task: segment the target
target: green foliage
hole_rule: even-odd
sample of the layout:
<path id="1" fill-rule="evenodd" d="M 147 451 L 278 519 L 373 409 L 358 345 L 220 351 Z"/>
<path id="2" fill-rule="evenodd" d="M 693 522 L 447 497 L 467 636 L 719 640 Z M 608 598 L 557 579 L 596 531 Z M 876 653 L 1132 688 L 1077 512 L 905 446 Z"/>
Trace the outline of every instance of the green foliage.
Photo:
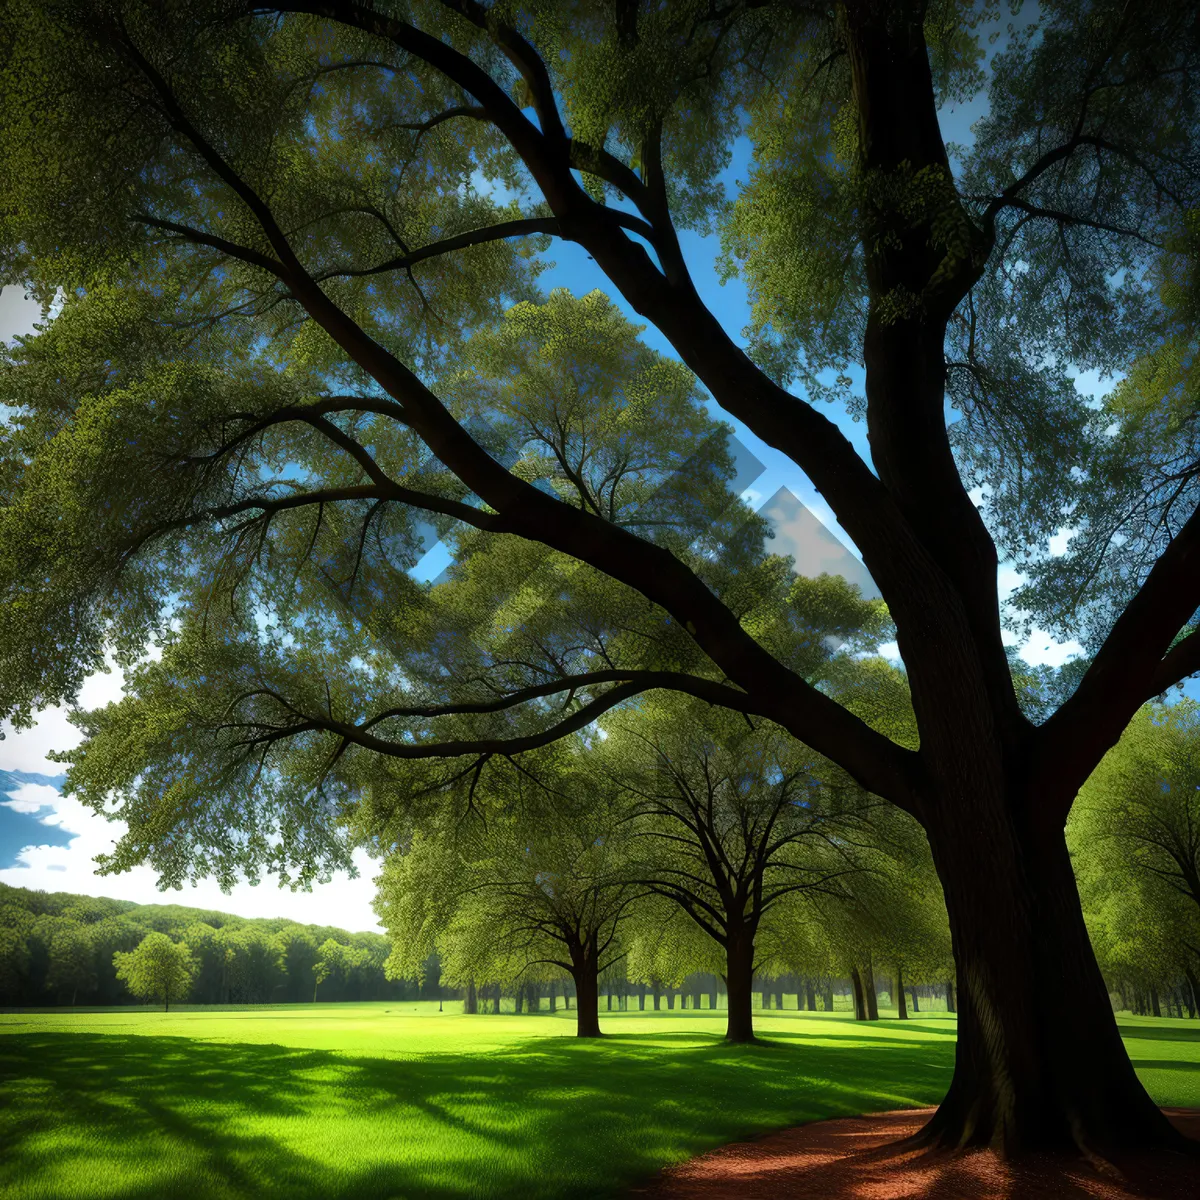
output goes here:
<path id="1" fill-rule="evenodd" d="M 129 1003 L 130 991 L 114 969 L 113 956 L 133 952 L 152 931 L 188 945 L 195 973 L 189 999 L 195 1004 L 260 1003 L 273 1001 L 312 1002 L 318 947 L 324 941 L 336 948 L 330 955 L 344 955 L 350 969 L 339 972 L 322 994 L 329 1000 L 361 1000 L 405 996 L 408 988 L 385 981 L 382 964 L 388 953 L 388 940 L 379 933 L 353 933 L 326 926 L 303 926 L 284 919 L 252 919 L 176 905 L 149 905 L 62 893 L 34 892 L 0 885 L 0 942 L 4 947 L 4 967 L 0 971 L 0 1005 L 40 1006 L 72 1002 L 94 1006 Z"/>
<path id="2" fill-rule="evenodd" d="M 1142 987 L 1176 983 L 1187 969 L 1200 976 L 1200 705 L 1186 699 L 1174 705 L 1150 705 L 1142 709 L 1088 781 L 1073 811 L 1069 828 L 1073 857 L 1098 958 L 1108 978 Z"/>
<path id="3" fill-rule="evenodd" d="M 141 999 L 154 1002 L 161 1001 L 166 1009 L 173 995 L 177 1001 L 185 999 L 193 981 L 195 969 L 186 943 L 175 943 L 165 934 L 153 932 L 147 935 L 135 950 L 127 953 L 117 952 L 114 956 L 117 977 L 123 981 L 133 995 Z"/>

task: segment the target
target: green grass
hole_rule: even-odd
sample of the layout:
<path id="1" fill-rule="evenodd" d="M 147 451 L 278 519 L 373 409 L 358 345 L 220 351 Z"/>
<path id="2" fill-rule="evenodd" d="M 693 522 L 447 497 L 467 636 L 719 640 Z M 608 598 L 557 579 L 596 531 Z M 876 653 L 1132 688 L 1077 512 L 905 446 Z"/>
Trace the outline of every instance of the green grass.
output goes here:
<path id="1" fill-rule="evenodd" d="M 662 1165 L 763 1130 L 822 1117 L 936 1103 L 950 1077 L 955 1020 L 942 1012 L 863 1026 L 840 1014 L 760 1013 L 756 1019 L 766 1045 L 733 1048 L 721 1044 L 722 1012 L 601 1013 L 609 1037 L 598 1043 L 573 1039 L 573 1014 L 465 1016 L 428 1005 L 378 1003 L 173 1012 L 119 1010 L 0 1015 L 0 1195 L 7 1200 L 324 1200 L 328 1198 L 609 1196 Z M 1200 1107 L 1200 1023 L 1121 1017 L 1131 1054 L 1153 1095 L 1162 1104 Z"/>

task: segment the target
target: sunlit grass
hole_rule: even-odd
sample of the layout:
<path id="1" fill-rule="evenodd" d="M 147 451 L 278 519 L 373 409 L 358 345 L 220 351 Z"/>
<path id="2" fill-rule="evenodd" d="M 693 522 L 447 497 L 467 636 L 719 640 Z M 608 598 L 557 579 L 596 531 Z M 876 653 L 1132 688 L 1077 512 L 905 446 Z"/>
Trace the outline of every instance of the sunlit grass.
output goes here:
<path id="1" fill-rule="evenodd" d="M 573 1014 L 466 1016 L 431 1005 L 377 1003 L 161 1013 L 123 1010 L 0 1016 L 0 1195 L 15 1200 L 107 1200 L 371 1197 L 546 1197 L 610 1195 L 661 1166 L 721 1143 L 783 1125 L 829 1116 L 935 1103 L 952 1067 L 954 1020 L 942 1012 L 864 1026 L 840 1014 L 762 1013 L 756 1016 L 764 1045 L 732 1048 L 720 1042 L 724 1014 L 707 1012 L 601 1013 L 609 1037 L 598 1043 L 573 1039 Z M 1159 1103 L 1200 1107 L 1200 1022 L 1121 1018 L 1135 1062 Z"/>

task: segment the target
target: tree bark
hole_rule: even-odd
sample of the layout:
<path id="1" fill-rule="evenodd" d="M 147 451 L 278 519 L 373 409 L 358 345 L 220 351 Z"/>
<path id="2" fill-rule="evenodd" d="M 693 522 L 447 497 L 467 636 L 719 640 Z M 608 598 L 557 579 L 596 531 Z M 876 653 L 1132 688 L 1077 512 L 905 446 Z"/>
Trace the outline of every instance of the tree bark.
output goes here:
<path id="1" fill-rule="evenodd" d="M 806 981 L 805 988 L 806 1007 L 808 1011 L 813 1012 L 817 1011 L 815 984 L 811 981 Z"/>
<path id="2" fill-rule="evenodd" d="M 909 993 L 911 997 L 911 1006 L 914 1013 L 920 1013 L 917 988 L 915 985 L 909 988 Z"/>
<path id="3" fill-rule="evenodd" d="M 1156 1018 L 1161 1018 L 1162 1014 L 1160 1004 L 1160 999 L 1156 985 L 1151 985 L 1149 990 L 1151 1011 L 1152 1015 Z"/>
<path id="4" fill-rule="evenodd" d="M 958 974 L 958 1035 L 955 1072 L 945 1100 L 918 1139 L 923 1143 L 952 1147 L 988 1145 L 1009 1156 L 1031 1151 L 1075 1148 L 1097 1155 L 1110 1148 L 1187 1147 L 1192 1145 L 1170 1125 L 1138 1080 L 1121 1040 L 1107 992 L 1089 941 L 1062 828 L 1015 828 L 1015 822 L 994 821 L 983 799 L 961 810 L 960 819 L 931 823 L 930 843 L 945 895 Z"/>
<path id="5" fill-rule="evenodd" d="M 851 981 L 853 990 L 855 1019 L 865 1022 L 868 1018 L 863 981 L 857 966 L 851 968 Z"/>
<path id="6" fill-rule="evenodd" d="M 1195 1019 L 1200 1011 L 1200 985 L 1192 969 L 1188 966 L 1185 971 L 1189 992 L 1189 1013 L 1191 1018 Z"/>
<path id="7" fill-rule="evenodd" d="M 945 985 L 946 996 L 947 1012 L 952 1013 L 957 1012 L 956 988 L 953 981 L 948 980 Z"/>
<path id="8" fill-rule="evenodd" d="M 653 989 L 652 995 L 653 997 L 653 1011 L 660 1011 L 660 1001 L 661 999 L 659 985 L 656 983 L 652 985 Z"/>
<path id="9" fill-rule="evenodd" d="M 473 979 L 468 982 L 464 1006 L 464 1011 L 470 1015 L 474 1015 L 478 1013 L 478 997 L 475 983 Z"/>
<path id="10" fill-rule="evenodd" d="M 576 990 L 577 1037 L 594 1038 L 602 1036 L 599 1024 L 598 946 L 594 936 L 587 943 L 575 943 L 569 947 L 572 961 L 572 975 Z"/>
<path id="11" fill-rule="evenodd" d="M 902 968 L 898 963 L 896 970 L 894 987 L 896 993 L 898 1013 L 898 1019 L 908 1019 L 908 1014 L 902 976 Z"/>
<path id="12" fill-rule="evenodd" d="M 729 937 L 726 946 L 726 962 L 727 1018 L 726 1041 L 734 1043 L 749 1043 L 755 1040 L 752 1011 L 753 983 L 753 960 L 754 948 L 753 937 L 741 932 Z"/>
<path id="13" fill-rule="evenodd" d="M 862 979 L 862 983 L 866 1007 L 867 1019 L 874 1021 L 879 1020 L 877 990 L 871 962 L 868 960 Z"/>

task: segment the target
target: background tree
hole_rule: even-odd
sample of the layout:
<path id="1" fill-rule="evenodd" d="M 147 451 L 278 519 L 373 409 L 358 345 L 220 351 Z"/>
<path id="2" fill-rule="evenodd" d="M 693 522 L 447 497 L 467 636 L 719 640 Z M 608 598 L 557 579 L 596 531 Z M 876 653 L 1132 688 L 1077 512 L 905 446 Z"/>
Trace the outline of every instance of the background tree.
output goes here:
<path id="1" fill-rule="evenodd" d="M 854 852 L 866 829 L 867 799 L 856 785 L 773 727 L 756 732 L 728 712 L 706 713 L 698 703 L 648 705 L 644 711 L 611 719 L 602 753 L 610 780 L 630 797 L 629 823 L 640 846 L 629 865 L 647 888 L 678 905 L 724 951 L 723 975 L 728 995 L 727 1041 L 753 1041 L 752 997 L 754 974 L 760 959 L 755 945 L 762 922 L 784 897 L 803 892 L 836 891 L 857 868 Z"/>
<path id="2" fill-rule="evenodd" d="M 621 928 L 644 889 L 629 873 L 630 834 L 623 824 L 619 797 L 582 764 L 557 757 L 559 761 L 535 783 L 523 770 L 493 774 L 485 788 L 463 799 L 481 808 L 475 813 L 444 813 L 440 824 L 409 832 L 385 860 L 376 907 L 394 942 L 389 968 L 399 975 L 414 975 L 435 948 L 451 981 L 518 979 L 536 981 L 564 972 L 575 986 L 577 1031 L 579 1037 L 599 1037 L 599 975 L 625 956 Z"/>
<path id="3" fill-rule="evenodd" d="M 1062 829 L 1077 791 L 1140 705 L 1200 667 L 1197 493 L 1193 314 L 1197 29 L 1192 3 L 1040 4 L 1040 27 L 1015 30 L 985 72 L 980 65 L 983 7 L 950 1 L 634 5 L 360 5 L 341 0 L 263 5 L 4 1 L 3 279 L 65 301 L 53 324 L 14 351 L 0 397 L 16 410 L 0 473 L 0 642 L 5 714 L 25 723 L 39 706 L 72 697 L 110 645 L 130 664 L 175 616 L 182 626 L 121 707 L 88 718 L 71 785 L 99 811 L 115 789 L 129 830 L 111 865 L 150 860 L 167 879 L 273 868 L 290 881 L 346 860 L 337 805 L 316 786 L 353 748 L 402 760 L 518 753 L 577 730 L 637 693 L 665 686 L 772 721 L 924 824 L 944 890 L 959 969 L 959 1045 L 954 1082 L 926 1137 L 953 1145 L 1180 1144 L 1129 1065 L 1089 942 Z M 552 478 L 470 415 L 453 389 L 460 337 L 531 294 L 543 238 L 576 242 L 729 413 L 805 471 L 861 554 L 895 621 L 920 733 L 919 751 L 896 743 L 810 683 L 761 639 L 743 576 L 701 543 L 703 506 L 668 497 L 639 523 L 605 504 L 566 454 Z M 408 637 L 406 567 L 423 544 L 420 522 L 465 526 L 524 569 L 518 539 L 587 565 L 634 593 L 646 623 L 614 659 L 588 651 L 528 660 L 463 652 L 482 669 L 422 675 L 378 661 L 332 594 L 387 598 L 372 627 Z M 1089 651 L 1073 692 L 1040 724 L 1024 712 L 1002 641 L 995 568 L 1002 553 L 1029 573 L 1013 607 Z M 717 225 L 754 304 L 750 352 L 705 307 L 680 247 L 680 231 Z M 605 591 L 554 562 L 537 584 L 556 612 L 595 615 Z M 972 149 L 950 155 L 937 112 L 987 89 Z M 1096 410 L 1073 388 L 1068 371 L 1127 371 L 1130 388 Z M 866 416 L 871 464 L 813 403 L 824 397 Z M 716 179 L 741 131 L 754 147 L 749 179 L 730 205 Z M 458 630 L 429 617 L 413 658 L 436 658 Z M 1063 557 L 1048 552 L 1066 511 L 1078 531 Z M 481 718 L 469 738 L 441 735 L 464 710 Z M 274 607 L 277 632 L 260 637 L 257 617 Z M 656 425 L 672 407 L 629 407 Z"/>
<path id="4" fill-rule="evenodd" d="M 113 956 L 118 978 L 122 980 L 134 996 L 149 1001 L 162 1001 L 167 1012 L 172 996 L 178 1001 L 185 998 L 191 986 L 195 968 L 187 944 L 174 942 L 165 934 L 151 931 L 135 949 L 127 953 L 118 952 Z"/>
<path id="5" fill-rule="evenodd" d="M 50 947 L 50 962 L 47 977 L 47 986 L 69 993 L 73 1007 L 80 991 L 89 992 L 96 984 L 95 961 L 95 949 L 92 936 L 89 928 L 72 923 L 54 934 Z"/>

